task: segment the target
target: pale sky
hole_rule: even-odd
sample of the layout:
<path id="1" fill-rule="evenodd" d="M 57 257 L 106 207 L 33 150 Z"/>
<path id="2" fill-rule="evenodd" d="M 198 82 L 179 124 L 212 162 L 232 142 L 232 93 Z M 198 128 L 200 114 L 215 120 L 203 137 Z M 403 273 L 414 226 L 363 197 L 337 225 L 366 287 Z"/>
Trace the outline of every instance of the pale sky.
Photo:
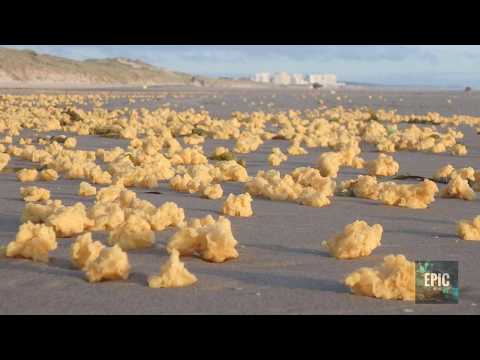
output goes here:
<path id="1" fill-rule="evenodd" d="M 47 53 L 81 60 L 89 58 L 124 57 L 139 59 L 157 66 L 195 74 L 214 75 L 250 75 L 256 72 L 270 72 L 283 71 L 299 73 L 336 73 L 340 81 L 351 81 L 398 85 L 465 86 L 480 86 L 480 46 L 474 45 L 332 45 L 325 46 L 321 45 L 15 45 L 8 45 L 14 48 L 29 48 L 41 53 Z"/>

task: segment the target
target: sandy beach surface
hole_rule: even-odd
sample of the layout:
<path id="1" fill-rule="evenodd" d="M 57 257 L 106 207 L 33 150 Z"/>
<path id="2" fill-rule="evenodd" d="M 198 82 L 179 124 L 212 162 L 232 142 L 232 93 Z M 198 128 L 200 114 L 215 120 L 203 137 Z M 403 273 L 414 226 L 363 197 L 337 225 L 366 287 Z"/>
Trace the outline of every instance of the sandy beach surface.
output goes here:
<path id="1" fill-rule="evenodd" d="M 239 242 L 240 259 L 222 264 L 210 264 L 195 258 L 185 259 L 186 267 L 200 279 L 194 286 L 181 289 L 149 289 L 146 276 L 156 273 L 168 257 L 164 247 L 174 230 L 157 233 L 155 248 L 128 252 L 133 271 L 129 279 L 124 281 L 89 284 L 82 273 L 71 266 L 69 256 L 70 239 L 60 239 L 58 248 L 52 255 L 48 266 L 25 260 L 0 258 L 0 314 L 420 314 L 480 314 L 480 242 L 460 240 L 456 234 L 456 221 L 480 215 L 480 199 L 469 201 L 438 198 L 427 210 L 414 210 L 383 205 L 378 202 L 355 198 L 334 197 L 330 206 L 318 209 L 292 203 L 255 199 L 253 203 L 254 216 L 250 218 L 231 218 L 234 235 Z M 460 114 L 480 116 L 480 93 L 370 90 L 356 91 L 340 90 L 333 94 L 328 91 L 268 89 L 257 90 L 185 88 L 143 90 L 115 90 L 121 97 L 105 104 L 107 108 L 168 106 L 176 110 L 188 109 L 207 110 L 214 116 L 227 117 L 233 112 L 303 110 L 318 107 L 320 98 L 330 107 L 341 105 L 348 108 L 367 106 L 373 109 L 396 109 L 403 114 L 425 114 L 432 111 L 445 115 Z M 452 260 L 460 263 L 460 303 L 456 305 L 416 305 L 410 302 L 380 300 L 352 295 L 342 281 L 346 275 L 363 266 L 375 266 L 388 254 L 403 254 L 411 260 Z M 330 257 L 320 243 L 358 219 L 384 226 L 382 245 L 366 258 L 350 261 L 340 261 Z M 430 177 L 443 165 L 480 169 L 480 138 L 474 128 L 461 126 L 470 153 L 464 157 L 414 152 L 398 152 L 393 155 L 401 167 L 401 173 Z M 6 245 L 15 238 L 24 204 L 19 195 L 20 184 L 13 173 L 1 173 L 0 178 L 0 245 Z M 196 195 L 176 193 L 164 181 L 156 190 L 163 194 L 147 194 L 148 190 L 134 189 L 140 198 L 148 200 L 158 206 L 167 201 L 173 201 L 184 208 L 188 217 L 218 216 L 222 200 L 205 200 Z M 53 199 L 60 199 L 68 206 L 80 201 L 91 206 L 94 200 L 77 197 L 79 181 L 62 179 L 38 185 L 50 189 Z M 286 151 L 288 141 L 268 141 L 255 153 L 239 156 L 247 162 L 249 175 L 255 175 L 258 170 L 270 168 L 266 159 L 275 145 Z M 93 150 L 99 147 L 127 146 L 128 141 L 77 135 L 78 149 Z M 308 155 L 290 158 L 278 168 L 283 173 L 301 166 L 313 166 L 319 154 L 329 149 L 312 149 Z M 338 181 L 365 174 L 365 170 L 342 169 Z M 233 145 L 232 141 L 215 141 L 209 139 L 204 146 L 206 153 L 221 145 Z M 243 193 L 243 184 L 227 183 L 224 187 L 225 193 Z M 376 158 L 379 153 L 364 145 L 362 155 L 367 161 Z M 130 104 L 126 98 L 128 94 L 149 95 L 148 99 Z M 10 90 L 0 90 L 0 94 L 42 93 L 41 90 Z M 10 167 L 32 167 L 31 163 L 14 158 Z M 93 89 L 71 91 L 82 94 L 94 93 Z M 63 93 L 58 90 L 49 90 L 44 93 Z M 156 99 L 155 94 L 168 95 Z M 106 240 L 105 234 L 96 238 Z"/>

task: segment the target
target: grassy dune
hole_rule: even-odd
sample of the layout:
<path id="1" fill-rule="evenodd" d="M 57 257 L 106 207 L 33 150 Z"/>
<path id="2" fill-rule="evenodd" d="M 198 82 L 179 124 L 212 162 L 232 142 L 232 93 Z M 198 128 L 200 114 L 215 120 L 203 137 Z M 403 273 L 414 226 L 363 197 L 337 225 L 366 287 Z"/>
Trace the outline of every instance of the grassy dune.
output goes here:
<path id="1" fill-rule="evenodd" d="M 157 84 L 183 84 L 191 82 L 192 75 L 161 69 L 139 61 L 120 58 L 78 61 L 55 56 L 39 54 L 30 50 L 19 50 L 0 48 L 0 82 L 58 83 L 91 84 L 119 84 L 123 85 L 142 84 L 152 85 Z"/>

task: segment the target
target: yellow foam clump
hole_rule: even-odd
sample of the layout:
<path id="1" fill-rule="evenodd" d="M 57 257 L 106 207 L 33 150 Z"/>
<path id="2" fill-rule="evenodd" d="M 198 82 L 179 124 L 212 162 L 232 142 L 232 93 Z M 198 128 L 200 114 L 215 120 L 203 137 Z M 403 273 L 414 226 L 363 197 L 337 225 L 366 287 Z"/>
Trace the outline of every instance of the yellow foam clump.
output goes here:
<path id="1" fill-rule="evenodd" d="M 287 201 L 296 202 L 308 206 L 321 207 L 330 204 L 328 197 L 332 196 L 336 185 L 332 178 L 321 176 L 318 170 L 310 168 L 296 168 L 293 172 L 282 177 L 280 172 L 274 170 L 264 171 L 259 171 L 256 177 L 246 183 L 245 190 L 251 195 L 265 197 L 275 201 Z"/>
<path id="2" fill-rule="evenodd" d="M 359 176 L 357 179 L 345 181 L 340 185 L 340 191 L 347 194 L 351 193 L 357 197 L 380 201 L 388 205 L 403 207 L 414 209 L 424 209 L 435 200 L 435 194 L 439 191 L 437 186 L 433 181 L 425 180 L 418 184 L 398 184 L 391 182 L 378 183 L 376 178 L 371 176 Z"/>
<path id="3" fill-rule="evenodd" d="M 468 153 L 468 151 L 465 145 L 461 144 L 455 144 L 451 149 L 451 151 L 452 155 L 461 156 L 466 156 Z"/>
<path id="4" fill-rule="evenodd" d="M 6 252 L 6 257 L 19 257 L 34 260 L 32 261 L 39 262 L 48 263 L 49 259 L 48 254 L 57 248 L 57 244 L 55 232 L 52 227 L 47 226 L 43 224 L 35 224 L 28 222 L 21 225 L 14 241 L 10 242 L 7 247 Z"/>
<path id="5" fill-rule="evenodd" d="M 468 200 L 470 201 L 475 199 L 476 197 L 475 191 L 471 188 L 467 180 L 464 179 L 460 176 L 456 176 L 450 180 L 446 188 L 442 191 L 441 196 L 445 198 L 457 198 L 463 200 Z"/>
<path id="6" fill-rule="evenodd" d="M 187 256 L 197 254 L 203 259 L 210 262 L 221 263 L 231 259 L 238 258 L 239 254 L 235 248 L 238 242 L 234 237 L 232 233 L 230 221 L 226 218 L 221 216 L 216 222 L 210 215 L 202 219 L 194 219 L 181 226 L 178 232 L 174 234 L 168 243 L 167 248 L 168 251 L 178 250 L 181 256 Z"/>
<path id="7" fill-rule="evenodd" d="M 213 200 L 220 199 L 223 195 L 223 190 L 220 184 L 213 184 L 207 186 L 202 189 L 202 194 L 205 198 Z"/>
<path id="8" fill-rule="evenodd" d="M 289 155 L 296 156 L 304 155 L 308 154 L 308 151 L 306 150 L 297 143 L 293 143 L 287 150 L 287 152 Z"/>
<path id="9" fill-rule="evenodd" d="M 8 154 L 2 153 L 0 151 L 0 171 L 2 171 L 8 164 L 10 160 L 10 156 Z"/>
<path id="10" fill-rule="evenodd" d="M 58 173 L 53 169 L 45 169 L 40 172 L 39 176 L 42 181 L 56 181 L 59 177 Z"/>
<path id="11" fill-rule="evenodd" d="M 379 200 L 388 205 L 411 208 L 412 209 L 424 209 L 435 200 L 435 195 L 438 191 L 437 185 L 433 182 L 429 180 L 425 180 L 419 184 L 407 185 L 400 185 L 392 183 L 387 183 L 381 184 L 380 189 Z"/>
<path id="12" fill-rule="evenodd" d="M 17 179 L 21 182 L 33 182 L 37 180 L 39 175 L 37 170 L 35 169 L 21 169 L 23 170 L 19 170 L 16 174 Z"/>
<path id="13" fill-rule="evenodd" d="M 119 246 L 116 245 L 112 247 L 106 247 L 102 249 L 98 257 L 84 268 L 88 281 L 92 283 L 104 281 L 121 280 L 125 280 L 129 278 L 130 266 L 127 253 L 123 251 Z"/>
<path id="14" fill-rule="evenodd" d="M 451 164 L 447 164 L 449 165 L 444 166 L 437 171 L 433 176 L 433 177 L 435 180 L 439 180 L 443 179 L 450 178 L 451 174 L 455 171 L 455 169 Z"/>
<path id="15" fill-rule="evenodd" d="M 156 231 L 162 231 L 168 227 L 173 226 L 178 226 L 184 222 L 185 216 L 185 211 L 176 204 L 172 202 L 166 202 L 161 206 L 150 216 L 149 221 L 153 230 Z"/>
<path id="16" fill-rule="evenodd" d="M 289 159 L 288 158 L 284 153 L 283 154 L 280 148 L 276 147 L 272 149 L 272 153 L 268 156 L 268 160 L 271 166 L 275 166 L 276 167 L 280 165 L 281 165 L 281 163 Z"/>
<path id="17" fill-rule="evenodd" d="M 95 196 L 97 192 L 97 189 L 93 186 L 86 182 L 81 182 L 79 186 L 78 196 L 87 197 Z"/>
<path id="18" fill-rule="evenodd" d="M 93 231 L 100 231 L 105 230 L 109 231 L 114 229 L 124 223 L 125 217 L 124 211 L 118 203 L 108 203 L 96 202 L 88 211 L 88 217 L 94 222 L 94 226 L 90 229 Z"/>
<path id="19" fill-rule="evenodd" d="M 27 203 L 22 211 L 21 220 L 22 223 L 31 222 L 36 223 L 40 223 L 45 222 L 48 217 L 56 210 L 63 207 L 61 200 L 49 200 L 43 203 Z"/>
<path id="20" fill-rule="evenodd" d="M 415 298 L 415 263 L 407 260 L 405 256 L 401 255 L 390 255 L 385 257 L 383 263 L 377 267 L 371 268 L 364 267 L 348 275 L 345 280 L 345 284 L 352 289 L 353 294 L 389 300 L 400 300 L 413 301 Z"/>
<path id="21" fill-rule="evenodd" d="M 20 193 L 24 201 L 29 202 L 31 202 L 46 201 L 50 199 L 50 191 L 46 189 L 33 186 L 31 187 L 21 187 L 20 189 Z"/>
<path id="22" fill-rule="evenodd" d="M 364 221 L 355 221 L 355 222 L 345 227 L 343 233 L 337 235 L 322 243 L 325 248 L 329 250 L 330 254 L 338 259 L 353 259 L 370 255 L 374 249 L 375 249 L 380 245 L 383 232 L 383 228 L 381 225 L 377 224 L 370 226 Z"/>
<path id="23" fill-rule="evenodd" d="M 58 237 L 70 237 L 81 234 L 86 230 L 87 230 L 94 226 L 94 221 L 88 217 L 85 205 L 81 203 L 76 203 L 75 205 L 67 207 L 61 207 L 54 210 L 48 217 L 45 222 L 48 225 L 53 227 Z"/>
<path id="24" fill-rule="evenodd" d="M 369 161 L 365 164 L 369 175 L 374 176 L 393 176 L 397 174 L 400 168 L 399 164 L 395 161 L 393 157 L 385 154 L 380 154 L 376 160 Z"/>
<path id="25" fill-rule="evenodd" d="M 91 233 L 85 233 L 77 238 L 70 248 L 70 255 L 72 263 L 74 266 L 80 269 L 83 269 L 89 266 L 89 264 L 97 259 L 101 251 L 106 247 L 98 241 L 93 242 Z"/>
<path id="26" fill-rule="evenodd" d="M 64 143 L 64 147 L 67 149 L 73 149 L 77 146 L 77 142 L 76 138 L 72 137 L 68 137 L 65 141 Z"/>
<path id="27" fill-rule="evenodd" d="M 185 267 L 184 263 L 180 261 L 180 256 L 178 251 L 174 249 L 171 252 L 169 260 L 161 267 L 159 275 L 148 277 L 148 283 L 150 288 L 176 288 L 185 287 L 193 284 L 198 281 L 195 275 L 189 272 Z"/>
<path id="28" fill-rule="evenodd" d="M 125 222 L 110 232 L 108 240 L 109 245 L 118 245 L 123 250 L 130 250 L 150 247 L 154 245 L 155 238 L 155 234 L 152 230 L 149 222 L 136 214 L 132 214 L 127 218 Z"/>
<path id="29" fill-rule="evenodd" d="M 253 215 L 253 211 L 251 206 L 252 198 L 250 194 L 246 193 L 247 194 L 241 194 L 237 196 L 233 194 L 229 194 L 222 207 L 223 214 L 233 216 L 245 217 L 249 217 Z"/>
<path id="30" fill-rule="evenodd" d="M 476 216 L 473 220 L 462 220 L 458 223 L 457 228 L 457 232 L 460 238 L 464 240 L 476 241 L 480 241 L 480 216 Z"/>

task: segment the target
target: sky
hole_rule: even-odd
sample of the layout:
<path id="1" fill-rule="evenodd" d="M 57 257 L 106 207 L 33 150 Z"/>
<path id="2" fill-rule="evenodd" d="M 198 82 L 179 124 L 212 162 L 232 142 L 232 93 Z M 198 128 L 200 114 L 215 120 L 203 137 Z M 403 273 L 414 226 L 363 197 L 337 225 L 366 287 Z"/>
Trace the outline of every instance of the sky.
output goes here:
<path id="1" fill-rule="evenodd" d="M 286 71 L 292 73 L 335 73 L 340 81 L 372 83 L 392 85 L 437 86 L 480 86 L 480 46 L 474 45 L 9 45 L 9 48 L 32 49 L 40 53 L 46 53 L 81 60 L 90 58 L 126 57 L 141 60 L 160 67 L 189 73 L 216 76 L 248 76 L 258 72 L 271 72 Z"/>

